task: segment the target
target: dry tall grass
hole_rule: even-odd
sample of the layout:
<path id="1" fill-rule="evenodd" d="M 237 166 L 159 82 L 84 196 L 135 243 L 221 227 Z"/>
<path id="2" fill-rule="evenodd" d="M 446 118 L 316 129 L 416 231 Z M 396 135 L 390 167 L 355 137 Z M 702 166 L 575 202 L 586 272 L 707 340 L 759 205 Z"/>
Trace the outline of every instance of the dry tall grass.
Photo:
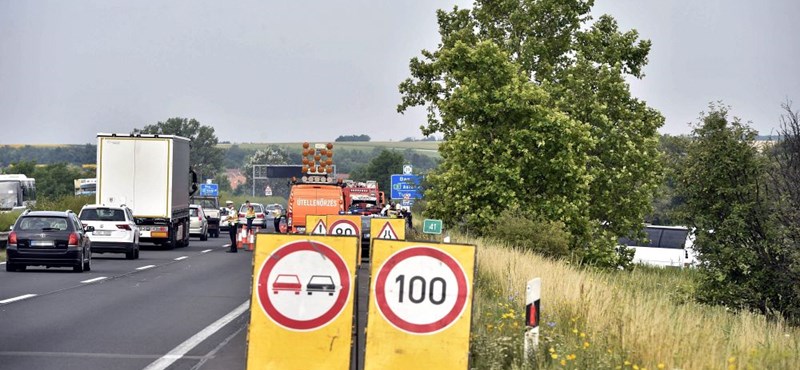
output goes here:
<path id="1" fill-rule="evenodd" d="M 473 338 L 494 335 L 498 341 L 508 340 L 507 333 L 492 327 L 492 307 L 501 306 L 506 299 L 521 312 L 524 305 L 524 291 L 527 280 L 539 276 L 542 280 L 542 337 L 545 344 L 537 356 L 547 361 L 538 361 L 533 367 L 545 368 L 698 369 L 800 369 L 800 330 L 778 322 L 769 322 L 760 314 L 727 312 L 724 308 L 701 305 L 690 301 L 692 285 L 687 271 L 647 269 L 636 271 L 599 272 L 575 267 L 480 240 L 456 237 L 460 242 L 478 243 L 478 276 L 476 281 Z M 513 367 L 531 367 L 517 358 Z M 504 316 L 519 319 L 519 315 L 510 309 Z M 513 331 L 517 337 L 521 337 L 520 329 Z M 521 356 L 520 350 L 510 356 Z M 479 367 L 497 368 L 484 364 Z M 571 347 L 567 342 L 579 343 Z"/>

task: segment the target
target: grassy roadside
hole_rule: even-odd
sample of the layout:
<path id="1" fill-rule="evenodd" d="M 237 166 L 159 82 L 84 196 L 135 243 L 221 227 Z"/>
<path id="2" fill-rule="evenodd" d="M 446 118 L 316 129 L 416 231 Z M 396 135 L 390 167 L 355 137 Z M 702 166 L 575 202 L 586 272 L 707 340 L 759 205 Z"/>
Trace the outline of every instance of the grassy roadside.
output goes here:
<path id="1" fill-rule="evenodd" d="M 2 262 L 6 261 L 6 250 L 4 248 L 0 248 L 0 262 Z"/>
<path id="2" fill-rule="evenodd" d="M 696 277 L 692 271 L 647 269 L 643 268 L 632 271 L 600 272 L 574 267 L 562 262 L 547 260 L 535 255 L 506 248 L 478 239 L 478 271 L 476 275 L 471 350 L 473 368 L 480 369 L 654 369 L 793 369 L 800 361 L 800 329 L 790 327 L 781 322 L 769 322 L 759 314 L 729 312 L 722 308 L 694 304 L 690 299 Z M 523 362 L 522 339 L 524 328 L 524 293 L 526 281 L 535 277 L 542 278 L 541 323 L 540 347 L 530 363 Z M 466 242 L 476 243 L 475 239 L 453 237 Z"/>

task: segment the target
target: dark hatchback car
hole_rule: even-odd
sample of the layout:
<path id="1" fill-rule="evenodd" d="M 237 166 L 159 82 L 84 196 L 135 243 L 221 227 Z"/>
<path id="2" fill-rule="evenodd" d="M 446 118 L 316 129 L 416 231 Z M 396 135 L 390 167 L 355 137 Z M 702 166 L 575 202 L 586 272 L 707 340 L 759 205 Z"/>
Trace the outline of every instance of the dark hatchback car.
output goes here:
<path id="1" fill-rule="evenodd" d="M 8 237 L 6 271 L 23 271 L 29 266 L 64 267 L 72 267 L 75 272 L 89 271 L 91 267 L 91 248 L 90 241 L 86 233 L 93 231 L 94 227 L 88 226 L 85 230 L 75 214 L 71 211 L 60 212 L 54 211 L 34 211 L 23 213 L 14 224 Z"/>

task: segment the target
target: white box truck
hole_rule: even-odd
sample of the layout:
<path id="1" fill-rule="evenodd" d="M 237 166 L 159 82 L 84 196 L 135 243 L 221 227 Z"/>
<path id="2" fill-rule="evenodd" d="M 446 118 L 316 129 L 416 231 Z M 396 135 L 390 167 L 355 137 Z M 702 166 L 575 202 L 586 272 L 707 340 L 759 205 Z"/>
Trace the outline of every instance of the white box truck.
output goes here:
<path id="1" fill-rule="evenodd" d="M 108 205 L 125 205 L 131 209 L 136 223 L 140 230 L 140 241 L 150 242 L 170 248 L 187 246 L 189 242 L 189 197 L 197 189 L 196 177 L 189 167 L 190 140 L 183 137 L 167 135 L 121 134 L 107 134 L 99 133 L 97 137 L 97 172 L 96 203 Z"/>

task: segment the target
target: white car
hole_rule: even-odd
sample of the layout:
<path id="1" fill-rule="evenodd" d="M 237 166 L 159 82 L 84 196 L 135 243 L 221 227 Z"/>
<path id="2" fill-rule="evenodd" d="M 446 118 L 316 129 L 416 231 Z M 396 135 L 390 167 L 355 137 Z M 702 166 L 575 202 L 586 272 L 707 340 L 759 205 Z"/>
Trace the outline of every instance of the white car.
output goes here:
<path id="1" fill-rule="evenodd" d="M 208 220 L 203 209 L 200 205 L 196 205 L 192 204 L 190 207 L 190 225 L 189 230 L 190 236 L 199 236 L 201 241 L 206 241 L 208 238 Z"/>
<path id="2" fill-rule="evenodd" d="M 87 233 L 91 243 L 92 253 L 124 253 L 127 259 L 139 259 L 139 247 L 140 231 L 134 220 L 131 210 L 125 206 L 108 206 L 95 204 L 83 206 L 78 216 L 84 226 L 93 226 L 95 231 Z"/>

